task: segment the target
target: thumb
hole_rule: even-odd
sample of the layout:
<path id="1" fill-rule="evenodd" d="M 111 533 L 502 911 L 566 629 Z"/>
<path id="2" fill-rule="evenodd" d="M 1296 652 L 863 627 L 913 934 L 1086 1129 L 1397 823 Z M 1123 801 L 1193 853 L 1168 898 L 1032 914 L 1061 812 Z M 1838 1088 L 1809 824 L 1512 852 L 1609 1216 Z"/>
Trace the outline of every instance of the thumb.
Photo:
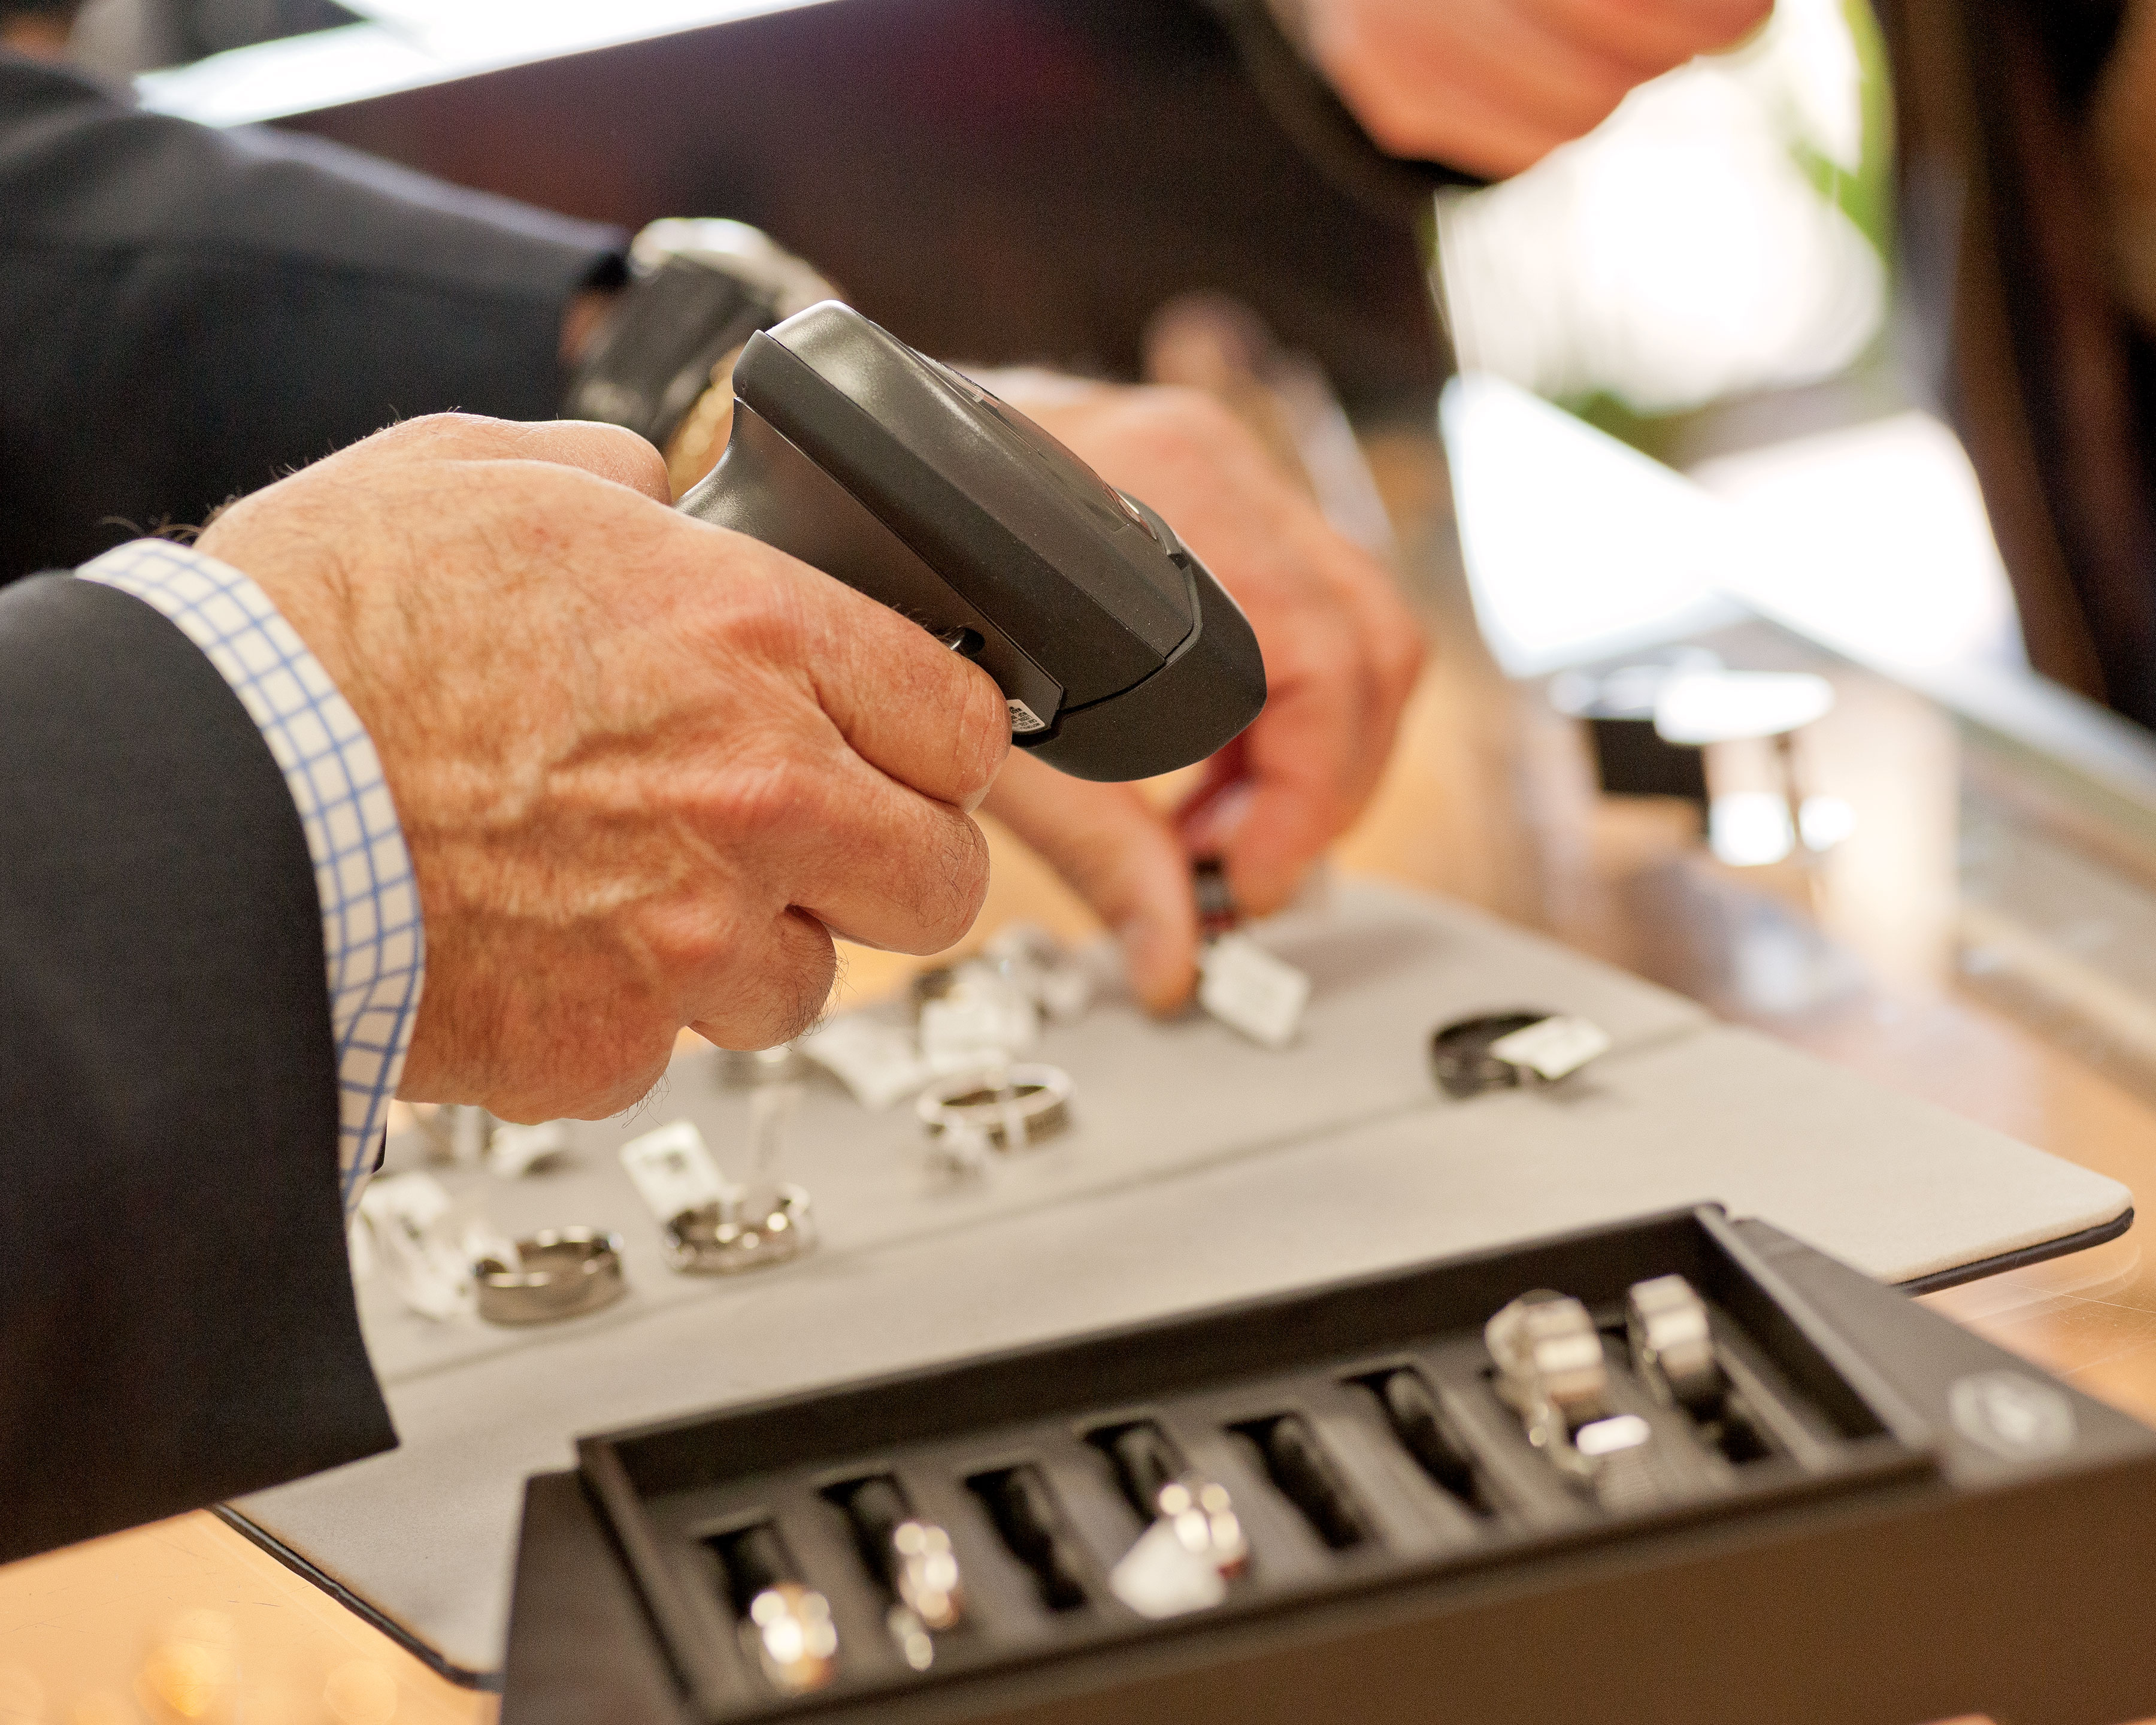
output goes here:
<path id="1" fill-rule="evenodd" d="M 1183 1005 L 1195 988 L 1198 927 L 1187 854 L 1167 822 L 1130 786 L 1075 780 L 1021 752 L 1013 752 L 983 806 L 1051 865 L 1106 922 L 1124 947 L 1133 991 L 1152 1012 L 1167 1012 Z"/>
<path id="2" fill-rule="evenodd" d="M 660 503 L 670 503 L 672 495 L 663 458 L 647 440 L 620 426 L 584 421 L 516 422 L 458 413 L 442 413 L 401 422 L 328 459 L 332 461 L 418 455 L 449 461 L 534 461 L 577 468 L 637 490 Z"/>

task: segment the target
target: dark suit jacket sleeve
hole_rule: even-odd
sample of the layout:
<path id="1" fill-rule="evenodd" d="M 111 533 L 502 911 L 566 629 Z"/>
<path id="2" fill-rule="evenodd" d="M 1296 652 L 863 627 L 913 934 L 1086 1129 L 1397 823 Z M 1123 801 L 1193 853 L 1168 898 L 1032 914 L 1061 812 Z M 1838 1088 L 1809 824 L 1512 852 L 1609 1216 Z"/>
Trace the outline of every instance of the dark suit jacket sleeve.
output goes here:
<path id="1" fill-rule="evenodd" d="M 362 1347 L 349 1274 L 336 1170 L 337 1103 L 319 905 L 303 829 L 280 773 L 245 709 L 208 660 L 169 621 L 134 598 L 104 586 L 48 575 L 0 591 L 0 1561 L 260 1488 L 391 1446 L 395 1438 Z"/>
<path id="2" fill-rule="evenodd" d="M 437 182 L 316 140 L 254 128 L 225 132 L 136 110 L 74 73 L 0 53 L 0 583 L 38 568 L 74 565 L 117 542 L 167 524 L 199 524 L 215 506 L 404 416 L 453 408 L 520 419 L 552 417 L 563 387 L 557 357 L 563 307 L 580 287 L 619 276 L 621 234 Z"/>

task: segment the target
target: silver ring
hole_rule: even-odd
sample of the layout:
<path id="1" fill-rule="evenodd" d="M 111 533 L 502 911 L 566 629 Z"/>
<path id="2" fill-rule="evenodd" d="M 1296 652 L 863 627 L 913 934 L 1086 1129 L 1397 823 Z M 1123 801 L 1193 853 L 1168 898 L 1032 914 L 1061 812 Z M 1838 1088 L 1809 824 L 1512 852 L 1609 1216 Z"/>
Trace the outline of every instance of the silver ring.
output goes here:
<path id="1" fill-rule="evenodd" d="M 1633 1284 L 1626 1298 L 1628 1339 L 1636 1372 L 1645 1378 L 1659 1399 L 1682 1406 L 1697 1414 L 1707 1414 L 1722 1396 L 1727 1383 L 1714 1350 L 1711 1317 L 1703 1300 L 1682 1276 L 1671 1274 Z"/>
<path id="2" fill-rule="evenodd" d="M 977 1134 L 1001 1150 L 1022 1149 L 1055 1134 L 1069 1126 L 1072 1081 L 1061 1068 L 1041 1063 L 1021 1063 L 1002 1067 L 977 1069 L 950 1076 L 928 1086 L 916 1101 L 917 1111 L 930 1136 Z"/>
<path id="3" fill-rule="evenodd" d="M 545 1230 L 516 1243 L 521 1266 L 513 1268 L 495 1257 L 482 1257 L 473 1266 L 479 1315 L 490 1323 L 516 1325 L 553 1322 L 599 1310 L 621 1297 L 626 1291 L 619 1236 L 584 1227 Z"/>
<path id="4" fill-rule="evenodd" d="M 739 1196 L 725 1197 L 676 1214 L 664 1225 L 670 1261 L 675 1271 L 692 1274 L 733 1274 L 773 1266 L 802 1256 L 817 1245 L 817 1235 L 809 1194 L 798 1185 L 784 1184 L 775 1189 L 768 1209 L 761 1215 L 743 1214 Z"/>
<path id="5" fill-rule="evenodd" d="M 1563 1471 L 1584 1478 L 1593 1476 L 1593 1460 L 1576 1449 L 1573 1438 L 1579 1429 L 1607 1415 L 1608 1369 L 1600 1333 L 1582 1301 L 1548 1290 L 1534 1290 L 1508 1303 L 1485 1325 L 1486 1347 L 1497 1368 L 1496 1392 L 1520 1416 L 1530 1443 Z"/>

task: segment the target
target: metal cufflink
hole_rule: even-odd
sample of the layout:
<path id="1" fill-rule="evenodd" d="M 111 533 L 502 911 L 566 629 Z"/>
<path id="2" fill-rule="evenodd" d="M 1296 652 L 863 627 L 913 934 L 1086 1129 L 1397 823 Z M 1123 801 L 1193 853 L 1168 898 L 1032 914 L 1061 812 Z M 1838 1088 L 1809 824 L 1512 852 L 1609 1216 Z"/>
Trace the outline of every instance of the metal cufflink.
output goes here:
<path id="1" fill-rule="evenodd" d="M 985 1067 L 956 1075 L 928 1086 L 916 1101 L 917 1114 L 932 1138 L 957 1129 L 978 1134 L 995 1147 L 1008 1152 L 1024 1149 L 1067 1128 L 1072 1081 L 1061 1068 L 1041 1063 L 1022 1063 L 1000 1067 Z"/>
<path id="2" fill-rule="evenodd" d="M 1043 1023 L 1067 1024 L 1081 1018 L 1092 1002 L 1095 982 L 1086 966 L 1043 927 L 1020 922 L 1000 931 L 988 941 L 978 955 L 954 965 L 933 968 L 915 974 L 909 988 L 910 1014 L 921 1034 L 924 1053 L 934 1059 L 937 1044 L 950 1040 L 950 1024 L 942 1010 L 962 1003 L 971 1007 L 979 1024 L 959 1027 L 962 1032 L 989 1029 L 996 1045 L 1014 1050 L 1030 1046 Z"/>
<path id="3" fill-rule="evenodd" d="M 915 1671 L 927 1671 L 934 1661 L 934 1634 L 956 1628 L 963 1617 L 963 1597 L 957 1561 L 947 1532 L 939 1526 L 909 1518 L 892 1528 L 888 1542 L 890 1583 L 897 1599 L 885 1617 L 886 1631 L 907 1663 Z"/>
<path id="4" fill-rule="evenodd" d="M 480 1257 L 473 1265 L 478 1313 L 484 1320 L 500 1325 L 520 1325 L 557 1321 L 594 1312 L 613 1303 L 626 1292 L 618 1235 L 584 1228 L 545 1230 L 516 1243 L 516 1264 L 494 1255 Z"/>
<path id="5" fill-rule="evenodd" d="M 931 1003 L 947 999 L 958 985 L 960 966 L 955 964 L 932 967 L 914 973 L 908 986 L 907 1003 L 909 1017 L 917 1025 L 924 1010 Z"/>
<path id="6" fill-rule="evenodd" d="M 756 1661 L 773 1688 L 788 1697 L 825 1687 L 835 1675 L 839 1639 L 828 1601 L 821 1593 L 798 1581 L 778 1538 L 768 1526 L 757 1526 L 730 1537 L 720 1545 L 719 1553 L 739 1615 L 738 1633 L 744 1651 Z"/>
<path id="7" fill-rule="evenodd" d="M 734 1274 L 774 1266 L 797 1259 L 814 1249 L 818 1238 L 809 1194 L 799 1186 L 783 1184 L 769 1189 L 768 1204 L 747 1208 L 747 1194 L 739 1190 L 672 1217 L 664 1229 L 670 1263 L 678 1271 L 692 1274 Z"/>
<path id="8" fill-rule="evenodd" d="M 1629 1346 L 1635 1369 L 1661 1402 L 1682 1407 L 1696 1417 L 1711 1417 L 1723 1400 L 1727 1382 L 1714 1351 L 1709 1315 L 1705 1302 L 1683 1276 L 1673 1274 L 1637 1282 L 1628 1291 L 1626 1316 Z"/>
<path id="9" fill-rule="evenodd" d="M 1103 1445 L 1134 1507 L 1157 1523 L 1167 1525 L 1183 1550 L 1212 1565 L 1224 1579 L 1231 1579 L 1246 1566 L 1250 1554 L 1249 1542 L 1227 1487 L 1187 1466 L 1158 1426 L 1142 1421 L 1116 1432 Z"/>
<path id="10" fill-rule="evenodd" d="M 1161 1519 L 1173 1527 L 1178 1543 L 1193 1555 L 1211 1563 L 1224 1579 L 1232 1579 L 1246 1567 L 1250 1554 L 1249 1542 L 1226 1486 L 1200 1474 L 1188 1473 L 1163 1486 L 1155 1501 Z"/>
<path id="11" fill-rule="evenodd" d="M 889 1542 L 893 1556 L 892 1584 L 900 1599 L 932 1630 L 942 1631 L 955 1628 L 963 1617 L 963 1594 L 957 1561 L 948 1532 L 938 1525 L 909 1517 L 892 1529 Z"/>
<path id="12" fill-rule="evenodd" d="M 1608 1370 L 1600 1334 L 1584 1305 L 1573 1297 L 1538 1289 L 1512 1301 L 1490 1320 L 1485 1329 L 1485 1343 L 1497 1368 L 1496 1393 L 1520 1415 L 1529 1441 L 1563 1472 L 1584 1481 L 1594 1482 L 1611 1457 L 1646 1444 L 1652 1434 L 1646 1422 L 1635 1414 L 1609 1414 Z"/>
<path id="13" fill-rule="evenodd" d="M 753 1596 L 741 1624 L 742 1638 L 755 1656 L 768 1681 L 783 1694 L 798 1695 L 825 1686 L 834 1675 L 838 1640 L 827 1599 L 820 1593 L 796 1582 L 777 1582 Z"/>
<path id="14" fill-rule="evenodd" d="M 1466 1019 L 1441 1026 L 1431 1037 L 1430 1057 L 1434 1077 L 1447 1094 L 1462 1100 L 1494 1089 L 1519 1086 L 1523 1081 L 1523 1069 L 1491 1053 L 1491 1045 L 1510 1034 L 1547 1019 L 1549 1013 L 1529 1009 Z"/>
<path id="15" fill-rule="evenodd" d="M 957 1628 L 965 1617 L 964 1593 L 957 1557 L 947 1530 L 915 1515 L 896 1485 L 886 1476 L 863 1480 L 845 1496 L 843 1503 L 865 1555 L 896 1599 L 886 1615 L 886 1629 L 906 1662 L 915 1671 L 928 1671 L 935 1658 L 933 1635 Z"/>

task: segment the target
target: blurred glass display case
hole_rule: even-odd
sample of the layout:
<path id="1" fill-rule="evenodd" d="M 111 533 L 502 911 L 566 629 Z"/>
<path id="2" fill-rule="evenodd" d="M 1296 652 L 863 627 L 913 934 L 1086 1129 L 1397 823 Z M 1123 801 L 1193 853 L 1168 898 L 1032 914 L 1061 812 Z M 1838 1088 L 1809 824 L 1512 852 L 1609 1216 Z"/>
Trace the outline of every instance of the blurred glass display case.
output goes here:
<path id="1" fill-rule="evenodd" d="M 1691 996 L 1715 1011 L 2150 1192 L 2156 1185 L 2156 737 L 2026 672 L 1977 661 L 1897 671 L 1868 664 L 1762 616 L 1740 616 L 1557 673 L 1509 680 L 1487 656 L 1440 501 L 1415 560 L 1440 659 L 1417 702 L 1392 783 L 1341 859 L 1467 898 Z M 1573 714 L 1578 679 L 1690 656 L 1733 672 L 1803 673 L 1825 680 L 1832 706 L 1784 740 L 1742 737 L 1705 748 L 1695 795 L 1609 794 L 1589 721 Z M 1955 1317 L 2143 1418 L 2156 1418 L 2156 1285 L 2133 1233 L 2096 1249 L 1928 1297 Z M 1785 819 L 1780 839 L 1732 862 L 1712 818 L 1725 805 L 1784 797 L 1832 809 L 1808 846 Z"/>

